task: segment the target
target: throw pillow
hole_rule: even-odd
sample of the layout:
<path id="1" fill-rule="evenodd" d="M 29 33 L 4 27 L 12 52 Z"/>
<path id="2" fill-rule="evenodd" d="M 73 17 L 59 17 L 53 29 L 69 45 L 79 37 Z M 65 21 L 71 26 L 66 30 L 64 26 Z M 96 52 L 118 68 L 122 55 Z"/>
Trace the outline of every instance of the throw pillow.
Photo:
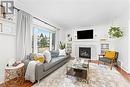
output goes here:
<path id="1" fill-rule="evenodd" d="M 43 54 L 47 63 L 49 63 L 51 60 L 51 53 L 47 50 L 43 52 Z"/>
<path id="2" fill-rule="evenodd" d="M 45 59 L 43 55 L 39 53 L 37 53 L 34 57 L 35 62 L 36 61 L 40 61 L 42 63 L 46 62 L 45 61 Z"/>
<path id="3" fill-rule="evenodd" d="M 114 51 L 110 51 L 106 52 L 104 57 L 112 59 L 115 57 L 115 53 L 117 52 Z"/>
<path id="4" fill-rule="evenodd" d="M 51 55 L 52 58 L 58 57 L 59 55 L 59 51 L 57 50 L 54 50 L 50 51 Z"/>
<path id="5" fill-rule="evenodd" d="M 65 49 L 59 49 L 59 56 L 63 56 L 67 54 L 66 53 Z"/>

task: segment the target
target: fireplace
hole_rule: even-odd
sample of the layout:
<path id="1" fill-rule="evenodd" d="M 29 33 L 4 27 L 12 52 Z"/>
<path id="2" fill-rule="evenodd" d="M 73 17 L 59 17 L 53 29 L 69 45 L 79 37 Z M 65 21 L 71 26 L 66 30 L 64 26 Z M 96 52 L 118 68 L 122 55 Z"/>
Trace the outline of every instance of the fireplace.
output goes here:
<path id="1" fill-rule="evenodd" d="M 84 58 L 91 59 L 91 48 L 89 47 L 79 47 L 79 57 Z"/>

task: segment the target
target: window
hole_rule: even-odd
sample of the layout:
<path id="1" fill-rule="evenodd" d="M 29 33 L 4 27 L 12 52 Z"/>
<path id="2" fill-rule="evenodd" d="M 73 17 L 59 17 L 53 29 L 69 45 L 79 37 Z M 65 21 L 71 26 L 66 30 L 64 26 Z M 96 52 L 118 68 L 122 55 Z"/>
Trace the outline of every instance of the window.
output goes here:
<path id="1" fill-rule="evenodd" d="M 32 39 L 33 37 L 32 42 L 33 40 L 32 44 L 33 52 L 36 53 L 41 53 L 45 51 L 46 50 L 54 50 L 55 48 L 55 33 L 47 30 L 47 29 L 35 27 L 33 29 L 33 34 Z"/>

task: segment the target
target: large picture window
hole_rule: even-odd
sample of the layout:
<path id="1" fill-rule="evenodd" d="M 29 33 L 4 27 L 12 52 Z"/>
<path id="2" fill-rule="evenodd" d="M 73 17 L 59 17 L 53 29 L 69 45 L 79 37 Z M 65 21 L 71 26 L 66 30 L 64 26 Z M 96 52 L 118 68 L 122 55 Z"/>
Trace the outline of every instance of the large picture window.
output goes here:
<path id="1" fill-rule="evenodd" d="M 46 50 L 54 50 L 55 48 L 55 33 L 53 32 L 51 32 L 46 29 L 42 28 L 34 27 L 33 30 L 33 41 L 32 39 L 33 43 L 32 41 L 33 45 L 32 43 L 33 52 L 36 53 L 42 53 Z"/>

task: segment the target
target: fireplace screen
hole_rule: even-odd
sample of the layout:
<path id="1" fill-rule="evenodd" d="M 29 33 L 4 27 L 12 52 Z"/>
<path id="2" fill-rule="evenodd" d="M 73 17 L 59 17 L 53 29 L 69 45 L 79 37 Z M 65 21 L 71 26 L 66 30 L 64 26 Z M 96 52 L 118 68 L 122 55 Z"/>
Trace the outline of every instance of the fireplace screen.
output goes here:
<path id="1" fill-rule="evenodd" d="M 79 47 L 79 57 L 84 58 L 92 59 L 91 58 L 91 48 L 87 47 Z"/>

